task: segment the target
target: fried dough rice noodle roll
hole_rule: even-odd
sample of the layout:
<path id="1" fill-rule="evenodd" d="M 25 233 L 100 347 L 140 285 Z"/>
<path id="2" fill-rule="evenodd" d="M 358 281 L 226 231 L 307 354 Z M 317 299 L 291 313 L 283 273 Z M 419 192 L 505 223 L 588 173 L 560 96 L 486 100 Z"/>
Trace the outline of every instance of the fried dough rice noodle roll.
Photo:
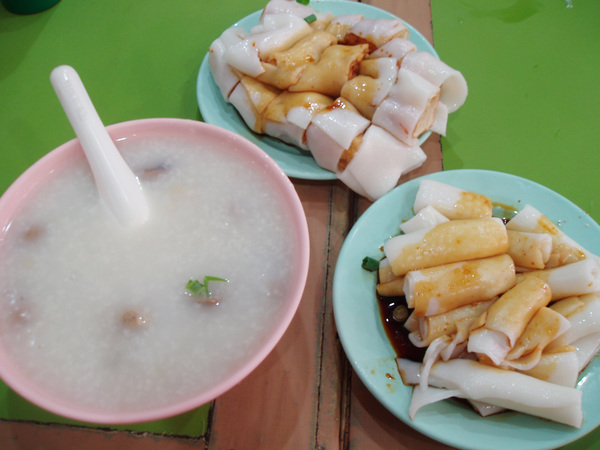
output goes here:
<path id="1" fill-rule="evenodd" d="M 352 104 L 339 97 L 334 103 L 318 112 L 312 119 L 306 133 L 307 144 L 318 165 L 323 168 L 334 172 L 338 171 L 338 164 L 343 153 L 351 147 L 353 142 L 358 136 L 362 135 L 371 123 L 361 115 Z"/>
<path id="2" fill-rule="evenodd" d="M 247 37 L 247 32 L 243 27 L 235 26 L 227 29 L 209 46 L 208 57 L 208 62 L 213 78 L 219 89 L 224 99 L 227 101 L 232 91 L 241 78 L 241 74 L 224 61 L 223 56 L 226 50 L 229 46 L 241 41 Z"/>
<path id="3" fill-rule="evenodd" d="M 311 121 L 313 116 L 321 110 L 332 104 L 334 100 L 332 98 L 316 93 L 297 93 L 283 92 L 267 106 L 263 113 L 264 131 L 270 136 L 275 137 L 304 149 L 308 149 L 305 140 L 304 134 Z"/>
<path id="4" fill-rule="evenodd" d="M 278 97 L 281 91 L 271 86 L 261 83 L 250 77 L 244 76 L 231 93 L 229 100 L 236 109 L 248 127 L 253 131 L 260 134 L 264 133 L 264 125 L 262 115 L 266 108 L 274 99 Z"/>
<path id="5" fill-rule="evenodd" d="M 326 29 L 326 31 L 332 34 L 336 37 L 338 43 L 343 42 L 347 32 L 351 29 L 353 25 L 364 19 L 364 16 L 357 14 L 352 14 L 348 15 L 339 15 L 334 18 L 329 24 Z"/>
<path id="6" fill-rule="evenodd" d="M 402 38 L 407 39 L 409 36 L 409 30 L 400 19 L 381 19 L 365 18 L 355 23 L 347 32 L 344 38 L 344 44 L 353 45 L 368 43 L 370 53 L 395 38 Z"/>
<path id="7" fill-rule="evenodd" d="M 401 175 L 411 167 L 422 164 L 426 157 L 424 153 L 420 147 L 411 148 L 405 145 L 384 130 L 372 124 L 366 131 L 358 148 L 343 172 L 338 178 L 344 182 L 343 173 L 348 172 L 359 184 L 366 193 L 366 197 L 372 201 L 376 200 L 396 186 Z"/>
<path id="8" fill-rule="evenodd" d="M 429 375 L 429 385 L 440 389 L 414 389 L 408 415 L 413 419 L 421 407 L 449 397 L 455 397 L 478 401 L 562 423 L 579 429 L 583 425 L 582 392 L 574 388 L 551 383 L 517 372 L 500 369 L 465 359 L 454 359 L 447 361 L 438 361 L 431 368 Z M 398 358 L 397 363 L 401 373 L 412 372 L 411 363 Z"/>
<path id="9" fill-rule="evenodd" d="M 417 212 L 428 206 L 432 206 L 447 218 L 452 219 L 470 219 L 492 217 L 492 203 L 489 197 L 484 195 L 468 191 L 448 184 L 433 180 L 427 179 L 420 180 L 413 207 L 416 213 Z"/>
<path id="10" fill-rule="evenodd" d="M 390 263 L 395 274 L 400 275 L 406 274 L 409 270 L 421 269 L 438 265 L 467 260 L 484 258 L 505 253 L 508 247 L 508 240 L 505 227 L 500 219 L 490 218 L 478 219 L 454 220 L 442 223 L 432 228 L 397 236 L 390 239 L 384 244 L 384 252 Z"/>
<path id="11" fill-rule="evenodd" d="M 398 71 L 396 60 L 391 58 L 380 58 L 378 59 L 361 61 L 359 75 L 347 81 L 342 88 L 340 95 L 350 101 L 361 113 L 367 119 L 371 120 L 376 108 L 383 100 L 387 96 L 390 89 L 396 80 Z"/>
<path id="12" fill-rule="evenodd" d="M 394 38 L 378 48 L 378 49 L 372 52 L 367 58 L 372 59 L 385 57 L 394 58 L 400 66 L 403 58 L 409 53 L 417 50 L 416 45 L 408 39 L 400 38 Z"/>
<path id="13" fill-rule="evenodd" d="M 440 94 L 439 88 L 417 74 L 401 68 L 398 73 L 397 82 L 390 88 L 388 96 L 377 106 L 372 119 L 373 123 L 380 126 L 408 145 L 415 145 L 420 135 L 431 128 L 434 121 Z"/>
<path id="14" fill-rule="evenodd" d="M 341 89 L 346 82 L 357 74 L 360 63 L 367 55 L 368 45 L 346 46 L 348 45 L 334 45 L 325 49 L 322 54 L 320 59 L 315 63 L 306 65 L 297 83 L 289 87 L 289 92 L 300 92 L 305 91 L 312 92 L 316 92 L 336 98 L 340 95 Z"/>
<path id="15" fill-rule="evenodd" d="M 404 290 L 408 306 L 414 309 L 417 316 L 431 316 L 445 313 L 459 307 L 483 300 L 487 300 L 505 292 L 514 286 L 516 277 L 514 263 L 507 254 L 487 258 L 451 263 L 422 269 L 409 271 L 405 277 Z"/>
<path id="16" fill-rule="evenodd" d="M 468 94 L 468 87 L 464 76 L 458 71 L 452 68 L 440 60 L 430 53 L 422 51 L 409 52 L 402 61 L 401 67 L 412 71 L 427 79 L 430 82 L 440 88 L 440 101 L 447 106 L 449 114 L 453 112 L 463 105 Z"/>
<path id="17" fill-rule="evenodd" d="M 467 348 L 469 352 L 477 354 L 480 359 L 487 357 L 496 365 L 500 365 L 517 341 L 536 312 L 550 302 L 551 294 L 549 285 L 537 277 L 529 277 L 516 285 L 501 296 L 486 312 L 486 319 L 484 327 L 472 331 L 470 335 Z"/>
<path id="18" fill-rule="evenodd" d="M 255 77 L 260 81 L 271 85 L 283 90 L 292 85 L 297 83 L 305 66 L 318 60 L 324 50 L 335 43 L 335 37 L 329 33 L 321 31 L 317 31 L 303 38 L 287 50 L 273 53 L 268 61 L 262 62 L 264 72 Z"/>
<path id="19" fill-rule="evenodd" d="M 508 253 L 513 259 L 517 267 L 526 270 L 539 270 L 544 269 L 546 264 L 549 260 L 552 249 L 552 239 L 550 233 L 535 233 L 512 230 L 507 230 L 509 241 L 509 246 Z"/>

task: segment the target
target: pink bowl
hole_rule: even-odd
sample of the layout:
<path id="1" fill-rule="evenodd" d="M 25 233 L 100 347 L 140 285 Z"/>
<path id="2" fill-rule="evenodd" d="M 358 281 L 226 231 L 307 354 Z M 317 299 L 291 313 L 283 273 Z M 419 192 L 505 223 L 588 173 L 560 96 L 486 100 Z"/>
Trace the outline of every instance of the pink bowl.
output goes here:
<path id="1" fill-rule="evenodd" d="M 58 396 L 30 380 L 10 359 L 4 343 L 0 341 L 0 377 L 16 392 L 29 401 L 51 412 L 80 421 L 108 424 L 119 424 L 152 421 L 183 413 L 213 400 L 238 383 L 257 367 L 276 345 L 288 327 L 298 307 L 306 282 L 309 260 L 309 234 L 304 210 L 293 185 L 277 164 L 261 149 L 244 138 L 219 127 L 195 121 L 179 119 L 143 119 L 116 124 L 106 127 L 114 141 L 144 137 L 183 137 L 195 140 L 200 144 L 217 143 L 221 149 L 247 164 L 248 170 L 259 171 L 268 181 L 272 189 L 276 189 L 282 193 L 289 216 L 293 218 L 293 228 L 290 232 L 290 239 L 297 241 L 299 250 L 291 263 L 295 268 L 293 278 L 289 282 L 289 292 L 284 310 L 278 322 L 271 325 L 268 337 L 240 368 L 231 372 L 223 379 L 183 401 L 148 410 L 119 412 L 96 410 L 90 407 L 82 407 Z M 2 242 L 14 217 L 34 193 L 62 167 L 84 157 L 78 140 L 74 139 L 53 150 L 34 164 L 13 183 L 0 199 L 0 262 L 2 259 Z"/>

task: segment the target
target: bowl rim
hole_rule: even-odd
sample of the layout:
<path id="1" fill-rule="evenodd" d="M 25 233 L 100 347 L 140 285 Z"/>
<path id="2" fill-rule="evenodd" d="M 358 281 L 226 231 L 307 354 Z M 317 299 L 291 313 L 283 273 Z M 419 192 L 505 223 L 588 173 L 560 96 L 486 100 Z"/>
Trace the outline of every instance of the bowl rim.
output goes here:
<path id="1" fill-rule="evenodd" d="M 121 122 L 105 127 L 114 140 L 136 136 L 144 133 L 169 131 L 193 135 L 197 133 L 233 147 L 251 161 L 256 162 L 259 170 L 269 177 L 282 195 L 289 210 L 294 228 L 293 238 L 298 243 L 297 266 L 289 292 L 288 301 L 289 305 L 283 310 L 276 326 L 254 355 L 240 367 L 214 385 L 197 394 L 174 403 L 139 411 L 96 411 L 90 408 L 74 405 L 41 388 L 22 375 L 19 369 L 14 366 L 0 344 L 0 377 L 8 387 L 25 399 L 49 412 L 80 421 L 102 424 L 122 424 L 146 422 L 168 418 L 197 408 L 219 397 L 248 376 L 269 354 L 277 344 L 289 326 L 299 306 L 307 282 L 310 252 L 310 245 L 307 219 L 301 201 L 292 182 L 275 161 L 265 152 L 249 140 L 221 127 L 189 119 L 167 118 L 150 118 Z M 54 169 L 71 161 L 79 154 L 84 157 L 78 138 L 74 138 L 45 154 L 22 173 L 0 197 L 0 245 L 11 224 L 11 217 L 18 213 L 18 208 L 27 202 L 29 196 L 54 173 Z"/>

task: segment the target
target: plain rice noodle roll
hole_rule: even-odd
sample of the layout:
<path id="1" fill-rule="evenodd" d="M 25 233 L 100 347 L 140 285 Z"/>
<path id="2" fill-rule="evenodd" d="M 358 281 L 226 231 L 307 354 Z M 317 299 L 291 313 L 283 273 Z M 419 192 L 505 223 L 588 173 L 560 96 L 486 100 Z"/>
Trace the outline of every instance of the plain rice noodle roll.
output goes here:
<path id="1" fill-rule="evenodd" d="M 412 217 L 408 220 L 400 224 L 399 227 L 404 233 L 408 233 L 432 227 L 441 223 L 449 221 L 449 219 L 432 206 L 429 205 L 421 209 Z"/>
<path id="2" fill-rule="evenodd" d="M 453 359 L 448 361 L 439 361 L 432 365 L 428 378 L 429 387 L 425 389 L 414 389 L 409 410 L 410 419 L 414 419 L 419 409 L 426 405 L 452 397 L 474 400 L 558 422 L 577 428 L 583 425 L 582 392 L 574 388 L 548 382 L 517 372 L 497 368 L 466 359 Z M 398 359 L 397 364 L 403 380 L 414 381 L 414 374 L 418 372 L 420 364 L 404 359 Z M 419 367 L 415 368 L 416 363 Z"/>
<path id="3" fill-rule="evenodd" d="M 234 68 L 247 75 L 256 77 L 265 71 L 261 61 L 268 61 L 271 55 L 276 52 L 288 49 L 298 41 L 313 31 L 304 19 L 291 14 L 270 14 L 264 16 L 260 24 L 251 29 L 248 37 L 228 47 L 223 54 L 224 60 Z"/>
<path id="4" fill-rule="evenodd" d="M 483 300 L 487 300 L 505 292 L 515 285 L 515 268 L 512 260 L 507 254 L 487 258 L 443 264 L 423 269 L 411 270 L 405 275 L 404 290 L 408 307 L 413 308 L 417 316 L 430 316 L 445 313 L 459 307 Z"/>
<path id="5" fill-rule="evenodd" d="M 526 370 L 517 370 L 520 372 L 533 377 L 552 383 L 575 388 L 578 376 L 581 370 L 576 349 L 572 346 L 564 346 L 554 350 L 544 352 L 535 366 Z"/>
<path id="6" fill-rule="evenodd" d="M 496 218 L 452 220 L 437 225 L 433 227 L 393 237 L 386 241 L 384 245 L 384 253 L 389 260 L 395 275 L 405 275 L 409 270 L 421 269 L 438 265 L 505 254 L 508 247 L 508 240 L 505 227 L 501 220 Z"/>
<path id="7" fill-rule="evenodd" d="M 392 58 L 396 60 L 399 67 L 403 58 L 410 52 L 418 50 L 415 44 L 409 40 L 404 38 L 394 38 L 389 41 L 368 55 L 367 59 L 386 58 Z"/>
<path id="8" fill-rule="evenodd" d="M 385 129 L 397 138 L 408 145 L 416 145 L 421 134 L 430 129 L 434 121 L 440 94 L 440 89 L 419 75 L 402 68 L 398 72 L 397 82 L 390 88 L 388 96 L 377 106 L 371 122 Z"/>
<path id="9" fill-rule="evenodd" d="M 229 96 L 241 77 L 240 73 L 234 69 L 228 64 L 224 60 L 223 56 L 227 48 L 235 43 L 242 41 L 247 37 L 247 32 L 243 27 L 235 26 L 227 29 L 216 39 L 209 45 L 208 58 L 208 63 L 214 79 L 224 99 L 228 101 Z"/>
<path id="10" fill-rule="evenodd" d="M 526 279 L 531 276 L 535 276 L 542 279 L 548 283 L 552 291 L 552 300 L 557 300 L 577 295 L 594 293 L 600 291 L 600 266 L 596 260 L 592 259 L 585 259 L 579 261 L 550 269 L 538 270 L 530 272 L 525 272 L 518 274 L 518 280 Z"/>
<path id="11" fill-rule="evenodd" d="M 365 117 L 370 120 L 372 119 L 375 109 L 388 94 L 391 87 L 396 81 L 397 77 L 398 69 L 395 58 L 379 58 L 377 59 L 363 60 L 360 65 L 359 75 L 347 81 L 342 88 L 340 95 L 350 101 L 361 113 Z"/>
<path id="12" fill-rule="evenodd" d="M 271 136 L 304 149 L 309 150 L 305 140 L 305 132 L 315 114 L 332 104 L 334 99 L 318 93 L 305 92 L 295 93 L 284 91 L 274 99 L 269 104 L 263 112 L 262 117 L 265 133 Z"/>
<path id="13" fill-rule="evenodd" d="M 463 105 L 468 94 L 468 89 L 466 81 L 463 75 L 457 70 L 452 68 L 440 60 L 430 53 L 422 51 L 408 53 L 402 61 L 402 67 L 412 71 L 422 76 L 432 83 L 440 88 L 440 102 L 447 106 L 449 114 L 455 111 Z"/>
<path id="14" fill-rule="evenodd" d="M 229 100 L 236 109 L 248 127 L 253 131 L 260 134 L 264 133 L 264 126 L 262 118 L 262 114 L 270 103 L 280 95 L 281 91 L 271 86 L 262 83 L 248 76 L 243 76 L 230 95 Z"/>
<path id="15" fill-rule="evenodd" d="M 383 129 L 371 124 L 364 134 L 360 145 L 343 171 L 337 173 L 338 178 L 346 184 L 346 179 L 344 174 L 348 173 L 362 188 L 366 193 L 366 197 L 372 201 L 376 200 L 396 186 L 400 177 L 403 173 L 421 165 L 425 161 L 426 156 L 420 147 L 409 147 L 396 139 Z"/>
<path id="16" fill-rule="evenodd" d="M 420 181 L 413 206 L 415 213 L 430 205 L 450 219 L 467 219 L 492 217 L 492 203 L 489 197 L 434 180 L 428 179 L 424 179 Z"/>
<path id="17" fill-rule="evenodd" d="M 546 268 L 556 267 L 589 258 L 600 262 L 600 257 L 592 253 L 567 235 L 542 213 L 530 204 L 526 204 L 515 216 L 508 221 L 506 227 L 510 230 L 539 233 L 548 233 L 551 235 L 553 244 L 552 252 Z"/>
<path id="18" fill-rule="evenodd" d="M 338 15 L 331 21 L 326 29 L 326 31 L 332 34 L 336 37 L 338 43 L 343 42 L 347 32 L 351 29 L 353 25 L 364 19 L 364 16 L 357 14 L 350 14 L 348 15 Z"/>
<path id="19" fill-rule="evenodd" d="M 335 43 L 335 37 L 329 33 L 322 31 L 316 31 L 301 39 L 289 49 L 282 51 L 273 53 L 267 62 L 262 62 L 264 72 L 257 76 L 257 80 L 274 86 L 280 89 L 286 89 L 290 86 L 297 83 L 306 65 L 318 60 L 325 49 Z"/>
<path id="20" fill-rule="evenodd" d="M 550 308 L 561 314 L 571 323 L 571 327 L 562 335 L 549 345 L 550 350 L 564 345 L 570 345 L 588 336 L 600 333 L 600 293 L 595 293 L 580 296 L 572 297 L 553 303 Z"/>
<path id="21" fill-rule="evenodd" d="M 536 233 L 524 232 L 513 230 L 507 230 L 509 241 L 509 246 L 508 253 L 513 259 L 519 271 L 536 270 L 540 270 L 544 268 L 550 257 L 552 249 L 552 239 L 550 233 Z"/>
<path id="22" fill-rule="evenodd" d="M 365 131 L 370 124 L 356 109 L 353 105 L 339 97 L 333 104 L 321 110 L 314 115 L 306 132 L 306 141 L 312 155 L 319 166 L 327 170 L 334 172 L 338 171 L 338 164 L 342 153 L 350 148 L 354 140 Z"/>
<path id="23" fill-rule="evenodd" d="M 326 48 L 322 53 L 320 59 L 314 63 L 306 65 L 297 83 L 289 87 L 289 92 L 316 92 L 336 98 L 340 95 L 342 88 L 347 81 L 357 75 L 360 63 L 367 55 L 368 45 L 358 45 L 352 46 L 336 44 Z"/>
<path id="24" fill-rule="evenodd" d="M 409 35 L 409 31 L 405 24 L 399 19 L 381 19 L 365 18 L 355 23 L 347 32 L 344 38 L 344 44 L 353 45 L 367 43 L 369 46 L 369 53 L 374 51 L 389 41 L 395 38 L 403 38 L 407 39 Z"/>
<path id="25" fill-rule="evenodd" d="M 534 277 L 530 277 L 517 284 L 501 296 L 488 310 L 484 326 L 475 330 L 470 333 L 467 350 L 471 353 L 477 354 L 479 359 L 489 359 L 494 365 L 500 365 L 517 341 L 536 312 L 550 302 L 551 296 L 550 287 L 541 279 Z"/>

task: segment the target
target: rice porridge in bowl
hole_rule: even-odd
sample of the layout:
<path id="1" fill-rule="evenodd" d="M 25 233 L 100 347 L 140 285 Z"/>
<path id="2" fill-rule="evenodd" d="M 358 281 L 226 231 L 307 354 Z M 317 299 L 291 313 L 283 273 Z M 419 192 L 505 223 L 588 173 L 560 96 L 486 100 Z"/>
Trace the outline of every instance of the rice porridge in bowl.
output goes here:
<path id="1" fill-rule="evenodd" d="M 25 172 L 0 199 L 0 376 L 12 389 L 35 404 L 63 416 L 95 423 L 127 423 L 154 420 L 181 413 L 212 400 L 240 381 L 261 362 L 281 338 L 297 309 L 307 277 L 309 244 L 306 219 L 293 185 L 276 164 L 258 147 L 226 130 L 199 122 L 177 119 L 146 119 L 106 127 L 120 151 L 140 181 L 150 207 L 150 219 L 140 227 L 124 228 L 102 204 L 84 155 L 76 138 L 51 152 Z"/>

